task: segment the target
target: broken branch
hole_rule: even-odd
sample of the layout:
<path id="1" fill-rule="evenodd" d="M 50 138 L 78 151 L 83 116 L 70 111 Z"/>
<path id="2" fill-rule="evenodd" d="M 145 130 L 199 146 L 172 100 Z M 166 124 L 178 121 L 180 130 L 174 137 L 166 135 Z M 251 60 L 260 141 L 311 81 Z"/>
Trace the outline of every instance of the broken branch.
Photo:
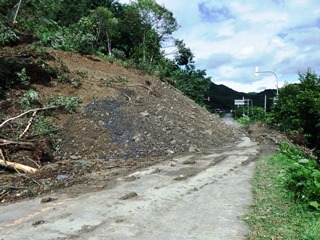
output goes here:
<path id="1" fill-rule="evenodd" d="M 32 162 L 33 163 L 39 168 L 41 167 L 37 162 L 32 159 L 28 157 L 26 159 Z"/>
<path id="2" fill-rule="evenodd" d="M 33 119 L 35 116 L 37 112 L 37 111 L 38 110 L 34 111 L 31 117 L 28 122 L 28 123 L 24 131 L 20 134 L 19 138 L 23 138 L 22 137 L 28 130 L 32 123 Z"/>
<path id="3" fill-rule="evenodd" d="M 2 149 L 0 147 L 0 156 L 2 160 L 3 158 L 4 163 L 6 163 L 6 162 Z"/>
<path id="4" fill-rule="evenodd" d="M 10 121 L 14 120 L 23 116 L 31 112 L 35 112 L 49 109 L 57 108 L 59 106 L 50 106 L 52 107 L 47 107 L 39 108 L 31 109 L 17 116 L 10 118 L 6 120 L 0 124 L 0 128 L 4 126 L 4 125 Z"/>
<path id="5" fill-rule="evenodd" d="M 16 170 L 20 170 L 26 173 L 34 173 L 38 170 L 36 169 L 22 164 L 6 161 L 2 159 L 0 159 L 0 166 L 11 169 Z"/>
<path id="6" fill-rule="evenodd" d="M 123 93 L 130 102 L 131 100 L 131 96 L 130 98 L 127 94 Z"/>
<path id="7" fill-rule="evenodd" d="M 0 146 L 13 145 L 19 145 L 26 146 L 31 148 L 35 148 L 34 144 L 30 142 L 13 141 L 10 140 L 0 139 Z"/>

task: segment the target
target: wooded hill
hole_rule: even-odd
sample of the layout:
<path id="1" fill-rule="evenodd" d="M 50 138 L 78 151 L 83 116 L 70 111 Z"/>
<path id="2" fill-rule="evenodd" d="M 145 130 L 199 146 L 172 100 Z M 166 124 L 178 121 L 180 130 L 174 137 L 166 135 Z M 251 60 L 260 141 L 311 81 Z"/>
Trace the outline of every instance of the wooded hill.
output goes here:
<path id="1" fill-rule="evenodd" d="M 224 110 L 228 111 L 236 107 L 234 104 L 234 100 L 239 99 L 251 99 L 253 102 L 253 106 L 264 107 L 265 96 L 267 96 L 267 108 L 269 111 L 273 103 L 273 99 L 275 96 L 275 90 L 267 89 L 261 92 L 257 93 L 253 92 L 249 93 L 238 92 L 224 85 L 218 85 L 212 82 L 209 89 L 206 93 L 206 97 L 210 97 L 210 101 L 206 103 L 209 105 L 211 110 L 217 109 Z"/>
<path id="2" fill-rule="evenodd" d="M 29 42 L 36 52 L 43 52 L 46 48 L 50 48 L 79 53 L 83 55 L 94 54 L 105 60 L 119 63 L 124 66 L 137 68 L 145 71 L 151 75 L 156 75 L 163 81 L 169 82 L 187 95 L 200 105 L 204 105 L 203 100 L 204 93 L 208 90 L 211 81 L 204 70 L 196 69 L 192 51 L 185 44 L 183 40 L 174 38 L 172 34 L 178 29 L 179 25 L 171 12 L 163 6 L 158 4 L 155 0 L 141 0 L 131 1 L 127 4 L 123 4 L 115 0 L 80 0 L 76 1 L 66 0 L 50 0 L 46 1 L 34 0 L 0 0 L 0 47 L 11 46 Z M 17 87 L 17 83 L 0 82 L 0 98 L 9 87 Z M 173 50 L 170 58 L 164 50 L 171 46 Z M 6 74 L 0 70 L 0 77 Z"/>

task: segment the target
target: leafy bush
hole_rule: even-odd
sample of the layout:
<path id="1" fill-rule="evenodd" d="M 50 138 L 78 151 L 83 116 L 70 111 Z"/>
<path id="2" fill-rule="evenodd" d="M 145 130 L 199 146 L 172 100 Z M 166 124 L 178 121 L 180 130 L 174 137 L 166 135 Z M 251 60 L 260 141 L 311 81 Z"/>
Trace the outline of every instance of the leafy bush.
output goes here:
<path id="1" fill-rule="evenodd" d="M 302 201 L 308 203 L 315 208 L 320 210 L 320 172 L 319 165 L 313 160 L 305 159 L 301 159 L 296 163 L 289 168 L 289 179 L 288 184 L 289 188 L 293 190 L 297 199 Z"/>
<path id="2" fill-rule="evenodd" d="M 142 61 L 141 61 L 134 63 L 133 66 L 134 67 L 138 69 L 142 70 L 151 75 L 154 71 L 155 70 L 155 66 L 149 63 Z"/>
<path id="3" fill-rule="evenodd" d="M 73 41 L 74 45 L 76 51 L 82 53 L 93 53 L 94 51 L 94 42 L 96 41 L 96 37 L 93 34 L 89 33 L 77 32 L 77 33 L 73 35 L 74 43 Z"/>
<path id="4" fill-rule="evenodd" d="M 44 25 L 38 25 L 36 34 L 40 39 L 40 43 L 46 46 L 49 46 L 54 48 L 73 52 L 90 53 L 94 52 L 94 45 L 96 38 L 91 30 L 93 28 L 93 24 L 88 17 L 83 17 L 78 23 L 68 27 L 60 26 L 53 20 L 46 21 Z"/>
<path id="5" fill-rule="evenodd" d="M 237 119 L 236 120 L 239 124 L 244 125 L 246 126 L 251 124 L 250 119 L 247 117 L 241 117 Z"/>
<path id="6" fill-rule="evenodd" d="M 30 109 L 32 104 L 32 102 L 33 102 L 39 99 L 39 96 L 37 92 L 33 90 L 30 90 L 25 93 L 24 94 L 20 101 L 20 106 L 21 104 L 22 109 Z"/>
<path id="7" fill-rule="evenodd" d="M 117 58 L 122 60 L 126 60 L 126 56 L 124 51 L 114 48 L 112 50 L 112 55 Z"/>
<path id="8" fill-rule="evenodd" d="M 260 121 L 264 122 L 268 122 L 268 114 L 265 110 L 265 109 L 261 107 L 257 107 L 253 106 L 255 107 L 251 107 L 249 111 L 249 115 L 252 122 L 256 122 Z"/>
<path id="9" fill-rule="evenodd" d="M 51 96 L 48 100 L 49 107 L 50 106 L 56 106 L 63 111 L 70 113 L 74 113 L 80 106 L 80 98 L 78 97 L 66 97 L 62 96 L 56 97 Z"/>
<path id="10" fill-rule="evenodd" d="M 55 128 L 54 124 L 50 123 L 46 117 L 41 115 L 36 115 L 34 119 L 33 118 L 32 131 L 32 135 L 50 135 L 54 132 L 57 131 L 56 126 Z M 53 137 L 52 135 L 51 137 Z"/>
<path id="11" fill-rule="evenodd" d="M 17 35 L 11 28 L 6 26 L 2 23 L 0 21 L 0 46 L 4 46 L 17 41 L 20 39 Z"/>
<path id="12" fill-rule="evenodd" d="M 37 31 L 36 34 L 40 39 L 40 44 L 54 48 L 72 52 L 90 53 L 93 52 L 94 46 L 95 40 L 96 42 L 96 37 L 92 33 L 83 31 L 84 26 L 76 25 L 68 27 L 63 27 L 59 26 L 55 21 L 50 20 L 43 25 L 36 28 Z"/>
<path id="13" fill-rule="evenodd" d="M 265 122 L 270 123 L 271 121 L 271 115 L 265 111 L 265 109 L 261 107 L 255 107 L 257 106 L 252 107 L 242 106 L 244 107 L 235 108 L 233 111 L 233 115 L 237 120 L 240 124 L 247 125 L 257 122 Z M 243 117 L 243 113 L 244 114 L 248 115 L 248 117 Z"/>
<path id="14" fill-rule="evenodd" d="M 320 165 L 313 159 L 309 158 L 305 158 L 303 152 L 296 148 L 289 145 L 285 143 L 280 144 L 281 153 L 286 156 L 286 158 L 288 161 L 288 167 L 285 178 L 288 188 L 294 192 L 297 201 L 308 204 L 308 205 L 320 210 Z"/>
<path id="15" fill-rule="evenodd" d="M 23 86 L 29 86 L 30 84 L 30 77 L 27 75 L 26 70 L 24 67 L 19 74 L 18 72 L 18 76 L 20 81 Z"/>
<path id="16" fill-rule="evenodd" d="M 35 30 L 35 35 L 40 39 L 39 43 L 44 45 L 49 47 L 52 41 L 55 37 L 55 35 L 60 29 L 60 27 L 57 22 L 56 22 L 52 20 L 47 20 L 47 19 L 43 21 L 43 23 L 36 26 L 33 26 Z M 31 26 L 25 26 L 26 29 L 33 27 Z M 26 22 L 26 24 L 30 24 L 30 22 Z"/>
<path id="17" fill-rule="evenodd" d="M 253 179 L 253 186 L 254 200 L 249 209 L 249 213 L 243 218 L 250 225 L 250 232 L 245 238 L 249 240 L 285 239 L 314 240 L 320 239 L 320 211 L 315 211 L 311 208 L 306 208 L 304 204 L 297 203 L 294 198 L 294 193 L 288 189 L 285 178 L 288 167 L 288 160 L 286 154 L 278 153 L 266 158 L 262 158 L 258 161 L 255 175 Z"/>
<path id="18" fill-rule="evenodd" d="M 25 28 L 27 29 L 34 28 L 34 33 L 37 38 L 39 38 L 39 40 L 38 44 L 39 44 L 43 46 L 48 46 L 53 47 L 53 43 L 55 39 L 59 38 L 64 27 L 60 27 L 58 23 L 53 20 L 45 19 L 39 24 L 39 23 L 30 22 L 26 21 L 26 25 Z M 30 27 L 29 24 L 32 23 Z"/>
<path id="19" fill-rule="evenodd" d="M 59 49 L 68 51 L 72 51 L 72 52 L 76 51 L 76 48 L 73 35 L 68 28 L 64 27 L 62 27 L 57 31 L 51 35 L 48 35 L 48 38 L 43 40 L 46 40 L 42 42 L 44 44 L 52 47 L 56 49 Z"/>

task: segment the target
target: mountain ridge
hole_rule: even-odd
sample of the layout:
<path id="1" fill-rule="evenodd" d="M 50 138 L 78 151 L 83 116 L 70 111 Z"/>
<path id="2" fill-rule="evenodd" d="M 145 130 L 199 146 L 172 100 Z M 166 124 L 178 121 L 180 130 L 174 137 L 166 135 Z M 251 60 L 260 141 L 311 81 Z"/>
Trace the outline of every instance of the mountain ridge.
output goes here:
<path id="1" fill-rule="evenodd" d="M 267 99 L 267 109 L 270 109 L 272 103 L 275 96 L 275 89 L 266 89 L 260 92 L 251 92 L 249 93 L 239 92 L 222 84 L 216 84 L 212 82 L 209 89 L 205 94 L 206 104 L 210 106 L 210 110 L 214 111 L 215 109 L 219 109 L 228 111 L 236 107 L 234 104 L 234 100 L 238 99 L 238 100 L 243 98 L 252 100 L 254 106 L 264 107 L 265 97 L 266 95 Z M 210 101 L 208 101 L 208 97 L 210 97 Z"/>

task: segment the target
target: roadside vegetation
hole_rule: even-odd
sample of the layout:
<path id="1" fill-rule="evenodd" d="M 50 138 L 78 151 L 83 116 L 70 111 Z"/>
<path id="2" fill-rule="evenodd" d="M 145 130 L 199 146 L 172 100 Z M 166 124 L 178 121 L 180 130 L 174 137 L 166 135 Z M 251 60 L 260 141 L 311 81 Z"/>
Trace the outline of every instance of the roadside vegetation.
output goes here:
<path id="1" fill-rule="evenodd" d="M 233 111 L 233 115 L 238 123 L 242 125 L 248 125 L 252 124 L 256 122 L 270 122 L 270 114 L 266 112 L 264 108 L 255 106 L 253 107 L 245 107 L 235 108 Z"/>
<path id="2" fill-rule="evenodd" d="M 248 235 L 247 239 L 298 239 L 313 240 L 320 239 L 320 116 L 320 77 L 309 69 L 304 73 L 299 73 L 300 84 L 287 84 L 279 90 L 279 95 L 270 112 L 265 112 L 263 108 L 243 106 L 234 110 L 234 115 L 238 122 L 244 125 L 248 125 L 258 122 L 265 122 L 287 135 L 291 142 L 283 142 L 279 143 L 280 152 L 259 161 L 256 175 L 253 181 L 254 203 L 251 207 L 250 213 L 245 217 L 246 222 L 250 225 L 252 232 Z"/>
<path id="3" fill-rule="evenodd" d="M 250 208 L 250 213 L 243 218 L 249 224 L 251 231 L 247 238 L 251 240 L 260 239 L 290 239 L 313 240 L 320 239 L 320 213 L 319 209 L 320 189 L 320 172 L 319 167 L 312 158 L 305 158 L 302 152 L 296 148 L 286 144 L 281 143 L 281 151 L 277 154 L 261 159 L 258 163 L 256 176 L 253 181 L 253 186 L 254 202 Z"/>
<path id="4" fill-rule="evenodd" d="M 246 105 L 242 107 L 234 109 L 233 114 L 239 123 L 246 125 L 248 125 L 259 121 L 268 123 L 272 125 L 278 130 L 287 134 L 294 143 L 305 146 L 313 150 L 314 154 L 318 157 L 318 161 L 320 156 L 320 77 L 310 69 L 308 69 L 303 73 L 299 73 L 299 77 L 300 83 L 294 84 L 286 84 L 283 88 L 279 89 L 279 94 L 272 107 L 270 112 L 266 112 L 262 107 L 251 107 Z"/>

